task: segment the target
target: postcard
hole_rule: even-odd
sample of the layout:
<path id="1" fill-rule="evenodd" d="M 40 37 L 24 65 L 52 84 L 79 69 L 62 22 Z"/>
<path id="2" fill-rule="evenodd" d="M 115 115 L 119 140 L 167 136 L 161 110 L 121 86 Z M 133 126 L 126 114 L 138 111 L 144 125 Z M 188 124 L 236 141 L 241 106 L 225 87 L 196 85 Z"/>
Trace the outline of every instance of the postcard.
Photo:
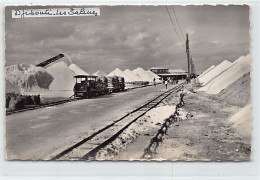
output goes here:
<path id="1" fill-rule="evenodd" d="M 251 151 L 251 98 L 250 73 L 251 69 L 249 5 L 192 5 L 182 6 L 178 5 L 106 6 L 55 6 L 6 6 L 5 11 L 5 89 L 6 105 L 6 160 L 93 161 L 99 160 L 123 161 L 250 161 Z"/>

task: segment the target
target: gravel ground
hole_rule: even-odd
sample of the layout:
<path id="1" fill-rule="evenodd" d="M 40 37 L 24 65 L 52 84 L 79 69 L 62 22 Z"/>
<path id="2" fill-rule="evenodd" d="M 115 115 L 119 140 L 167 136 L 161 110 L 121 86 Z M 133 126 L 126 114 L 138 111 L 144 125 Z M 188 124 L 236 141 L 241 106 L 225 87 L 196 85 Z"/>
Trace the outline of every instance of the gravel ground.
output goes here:
<path id="1" fill-rule="evenodd" d="M 229 105 L 225 103 L 217 102 L 212 103 L 212 100 L 205 96 L 195 94 L 191 94 L 186 97 L 186 105 L 182 108 L 193 114 L 193 118 L 185 121 L 181 121 L 172 125 L 168 133 L 163 142 L 159 147 L 155 158 L 161 158 L 169 160 L 180 160 L 195 161 L 199 160 L 206 161 L 246 161 L 250 160 L 251 148 L 250 142 L 245 138 L 240 136 L 228 121 L 229 117 L 239 111 L 238 107 Z"/>
<path id="2" fill-rule="evenodd" d="M 204 93 L 187 93 L 185 97 L 185 104 L 181 110 L 185 113 L 193 114 L 194 117 L 173 123 L 168 130 L 167 134 L 163 136 L 163 141 L 159 146 L 155 154 L 150 159 L 140 159 L 146 147 L 148 147 L 150 141 L 156 134 L 160 127 L 161 123 L 157 124 L 157 126 L 152 126 L 150 117 L 144 117 L 131 128 L 135 131 L 125 133 L 125 137 L 129 136 L 127 143 L 122 147 L 122 141 L 118 141 L 110 146 L 110 151 L 103 158 L 110 160 L 162 160 L 185 161 L 246 161 L 250 160 L 251 148 L 250 139 L 241 136 L 236 131 L 228 120 L 231 116 L 239 111 L 240 107 L 232 105 L 224 100 L 219 101 Z M 161 106 L 175 106 L 179 101 L 179 94 L 174 94 L 162 103 Z"/>

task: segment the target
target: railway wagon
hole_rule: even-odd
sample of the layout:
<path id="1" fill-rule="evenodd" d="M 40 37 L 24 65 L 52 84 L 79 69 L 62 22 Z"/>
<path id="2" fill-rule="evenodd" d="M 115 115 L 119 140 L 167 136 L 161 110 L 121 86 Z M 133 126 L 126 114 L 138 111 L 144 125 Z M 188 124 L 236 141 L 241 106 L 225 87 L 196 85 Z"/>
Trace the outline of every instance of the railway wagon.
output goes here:
<path id="1" fill-rule="evenodd" d="M 73 90 L 74 92 L 74 98 L 90 98 L 99 95 L 108 93 L 108 89 L 105 82 L 101 81 L 103 80 L 97 77 L 98 76 L 88 75 L 78 75 L 73 77 L 76 79 L 76 83 Z"/>
<path id="2" fill-rule="evenodd" d="M 107 77 L 108 81 L 108 88 L 109 92 L 115 92 L 124 91 L 125 89 L 125 82 L 123 77 L 117 76 L 109 76 Z"/>
<path id="3" fill-rule="evenodd" d="M 101 77 L 90 75 L 78 75 L 73 77 L 76 79 L 76 83 L 73 90 L 74 92 L 74 98 L 89 98 L 100 95 L 105 94 L 112 92 L 116 92 L 123 91 L 125 88 L 125 82 L 123 77 L 114 76 L 110 78 L 111 77 L 105 78 L 107 77 Z"/>

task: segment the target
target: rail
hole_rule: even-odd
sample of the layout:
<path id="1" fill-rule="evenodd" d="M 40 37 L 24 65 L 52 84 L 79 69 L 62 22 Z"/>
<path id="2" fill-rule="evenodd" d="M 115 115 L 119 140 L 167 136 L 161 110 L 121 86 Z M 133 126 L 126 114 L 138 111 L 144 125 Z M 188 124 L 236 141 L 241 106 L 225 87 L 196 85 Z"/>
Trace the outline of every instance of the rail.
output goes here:
<path id="1" fill-rule="evenodd" d="M 171 94 L 174 92 L 178 92 L 181 88 L 184 83 L 181 84 L 161 94 L 155 98 L 149 101 L 140 107 L 136 109 L 117 120 L 101 129 L 77 143 L 51 158 L 51 160 L 67 160 L 67 159 L 63 157 L 69 154 L 69 153 L 73 154 L 72 157 L 78 160 L 86 160 L 90 159 L 96 155 L 101 149 L 105 147 L 112 142 L 126 129 L 133 123 L 139 119 L 141 117 L 147 112 L 158 105 Z M 85 150 L 88 149 L 88 152 L 83 154 L 82 157 L 80 154 L 81 157 L 77 157 L 77 152 L 81 151 L 80 147 L 84 145 L 88 147 L 81 148 Z M 105 137 L 107 135 L 103 135 L 105 134 L 109 131 L 109 132 L 113 131 L 113 127 L 114 129 L 114 134 L 107 138 L 105 138 L 104 142 L 103 140 L 101 141 L 99 137 Z M 97 138 L 99 142 L 95 141 L 91 142 L 89 142 L 95 138 L 96 136 Z M 123 123 L 122 128 L 117 129 L 121 126 L 119 123 L 122 123 L 123 121 Z M 82 152 L 78 153 L 81 154 Z"/>

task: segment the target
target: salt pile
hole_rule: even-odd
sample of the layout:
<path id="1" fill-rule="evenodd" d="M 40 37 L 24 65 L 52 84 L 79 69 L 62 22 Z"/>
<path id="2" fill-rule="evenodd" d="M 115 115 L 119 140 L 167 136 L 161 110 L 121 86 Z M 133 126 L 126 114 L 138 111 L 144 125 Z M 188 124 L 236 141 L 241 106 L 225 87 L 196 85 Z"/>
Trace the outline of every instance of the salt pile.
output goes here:
<path id="1" fill-rule="evenodd" d="M 119 76 L 124 78 L 125 82 L 131 82 L 135 81 L 121 70 L 118 68 L 115 69 L 115 70 L 108 74 L 108 76 Z"/>
<path id="2" fill-rule="evenodd" d="M 233 62 L 233 64 L 237 63 L 239 61 L 245 57 L 246 56 L 242 56 L 240 57 L 236 60 Z"/>
<path id="3" fill-rule="evenodd" d="M 71 64 L 69 67 L 69 69 L 71 69 L 74 73 L 74 75 L 90 75 L 88 73 L 83 70 L 75 64 Z"/>
<path id="4" fill-rule="evenodd" d="M 203 86 L 207 84 L 209 82 L 214 78 L 219 75 L 224 71 L 229 68 L 232 64 L 232 63 L 226 60 L 223 61 L 223 62 L 218 65 L 213 69 L 206 74 L 202 77 L 199 80 L 199 81 L 202 85 Z"/>
<path id="5" fill-rule="evenodd" d="M 131 77 L 132 80 L 138 82 L 144 81 L 140 76 L 132 72 L 131 70 L 127 69 L 123 72 L 126 74 L 130 77 Z"/>
<path id="6" fill-rule="evenodd" d="M 18 89 L 20 88 L 16 86 L 17 85 L 11 84 L 9 80 L 5 79 L 5 92 L 8 93 L 13 92 L 17 93 L 21 90 Z"/>
<path id="7" fill-rule="evenodd" d="M 74 76 L 74 72 L 70 69 L 66 63 L 62 61 L 53 64 L 46 69 L 49 74 L 51 74 L 54 78 L 53 82 L 50 85 L 49 89 L 52 90 L 73 90 L 73 88 L 75 84 Z"/>
<path id="8" fill-rule="evenodd" d="M 44 89 L 48 89 L 53 80 L 53 79 L 52 75 L 47 72 L 44 68 L 35 66 L 36 65 L 28 64 L 15 64 L 17 65 L 13 65 L 5 67 L 6 75 L 6 86 L 8 91 L 9 89 L 7 88 L 18 88 L 20 92 L 21 91 L 35 91 Z"/>
<path id="9" fill-rule="evenodd" d="M 138 75 L 145 81 L 153 82 L 154 77 L 147 71 L 146 71 L 140 67 L 139 67 L 135 69 L 134 68 L 133 73 L 134 73 Z"/>
<path id="10" fill-rule="evenodd" d="M 232 126 L 238 133 L 239 134 L 245 138 L 250 139 L 251 137 L 251 103 L 243 108 L 237 113 L 231 117 L 228 121 L 233 124 L 232 125 Z"/>
<path id="11" fill-rule="evenodd" d="M 245 74 L 249 72 L 250 72 L 250 68 L 251 56 L 249 55 L 241 57 L 238 60 L 234 61 L 234 63 L 229 68 L 214 79 L 210 83 L 203 87 L 198 90 L 201 91 L 205 91 L 210 94 L 217 94 L 222 90 L 229 86 L 229 85 L 233 83 L 240 78 Z"/>
<path id="12" fill-rule="evenodd" d="M 207 69 L 198 76 L 198 79 L 202 78 L 202 77 L 216 67 L 214 66 L 216 65 L 213 65 Z"/>
<path id="13" fill-rule="evenodd" d="M 100 71 L 95 72 L 93 75 L 100 77 L 106 77 L 108 75 L 104 72 L 99 70 Z"/>
<path id="14" fill-rule="evenodd" d="M 155 78 L 156 83 L 157 82 L 161 82 L 160 77 L 156 74 L 149 70 L 147 71 L 151 76 L 151 77 Z"/>

